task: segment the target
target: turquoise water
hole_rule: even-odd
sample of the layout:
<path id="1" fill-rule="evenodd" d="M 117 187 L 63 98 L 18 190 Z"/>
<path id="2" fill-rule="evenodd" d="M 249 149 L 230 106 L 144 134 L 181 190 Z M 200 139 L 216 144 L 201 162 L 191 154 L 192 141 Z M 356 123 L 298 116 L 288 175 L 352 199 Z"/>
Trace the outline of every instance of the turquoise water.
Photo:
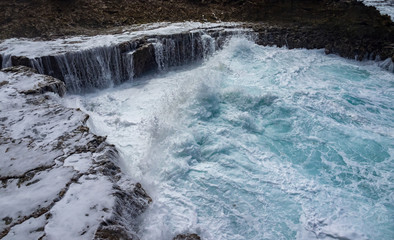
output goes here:
<path id="1" fill-rule="evenodd" d="M 99 134 L 108 135 L 108 140 L 118 146 L 132 176 L 143 184 L 154 200 L 149 210 L 142 216 L 140 233 L 141 239 L 170 239 L 178 233 L 196 232 L 205 239 L 394 239 L 394 74 L 382 70 L 372 62 L 361 63 L 314 51 L 259 46 L 244 39 L 233 39 L 226 48 L 205 61 L 201 66 L 156 76 L 152 79 L 128 84 L 98 93 L 74 98 L 92 117 L 91 128 Z"/>

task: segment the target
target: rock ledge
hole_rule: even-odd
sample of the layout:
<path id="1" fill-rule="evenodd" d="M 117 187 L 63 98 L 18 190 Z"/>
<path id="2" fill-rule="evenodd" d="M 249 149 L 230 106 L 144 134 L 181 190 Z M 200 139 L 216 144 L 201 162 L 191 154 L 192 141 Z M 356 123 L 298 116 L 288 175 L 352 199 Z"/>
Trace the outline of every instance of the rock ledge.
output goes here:
<path id="1" fill-rule="evenodd" d="M 103 137 L 92 134 L 86 124 L 89 116 L 78 109 L 67 108 L 62 105 L 59 95 L 63 95 L 65 91 L 64 83 L 54 78 L 38 74 L 26 67 L 13 67 L 0 71 L 0 194 L 0 239 L 138 239 L 136 218 L 147 208 L 151 200 L 140 184 L 134 182 L 119 169 L 119 156 L 115 146 L 108 144 Z"/>

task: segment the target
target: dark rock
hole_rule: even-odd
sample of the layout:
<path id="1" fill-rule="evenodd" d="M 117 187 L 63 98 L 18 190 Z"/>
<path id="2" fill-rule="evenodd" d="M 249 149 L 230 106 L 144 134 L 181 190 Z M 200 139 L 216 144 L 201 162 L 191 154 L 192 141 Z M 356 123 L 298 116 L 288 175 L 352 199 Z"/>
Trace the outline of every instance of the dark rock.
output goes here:
<path id="1" fill-rule="evenodd" d="M 136 50 L 133 55 L 133 62 L 134 76 L 137 77 L 141 76 L 144 74 L 157 70 L 157 64 L 155 58 L 154 48 L 152 44 L 145 44 Z"/>
<path id="2" fill-rule="evenodd" d="M 94 239 L 99 240 L 139 240 L 139 239 L 135 234 L 131 234 L 127 229 L 121 226 L 117 225 L 110 225 L 108 226 L 103 224 L 99 226 L 99 227 L 95 234 Z"/>
<path id="3" fill-rule="evenodd" d="M 11 60 L 13 66 L 18 66 L 22 65 L 20 66 L 32 67 L 31 62 L 30 64 L 30 59 L 26 57 L 22 56 L 13 56 L 12 55 Z"/>
<path id="4" fill-rule="evenodd" d="M 2 69 L 1 71 L 8 73 L 20 73 L 30 75 L 34 73 L 38 73 L 37 70 L 34 69 L 29 67 L 21 66 L 20 65 L 18 66 L 10 67 Z"/>
<path id="5" fill-rule="evenodd" d="M 1 81 L 0 83 L 0 87 L 1 87 L 9 83 L 9 81 Z"/>
<path id="6" fill-rule="evenodd" d="M 393 28 L 390 34 L 385 34 L 387 39 L 377 39 L 368 32 L 360 37 L 356 35 L 350 36 L 343 26 L 339 26 L 335 29 L 331 29 L 329 26 L 325 27 L 309 25 L 307 26 L 299 26 L 296 24 L 290 26 L 274 25 L 275 26 L 265 25 L 254 25 L 253 28 L 258 34 L 257 44 L 264 45 L 286 46 L 291 49 L 294 48 L 305 48 L 309 49 L 324 48 L 326 54 L 335 53 L 343 57 L 353 59 L 362 60 L 366 58 L 374 60 L 378 54 L 382 59 L 386 59 L 394 54 L 394 48 L 385 48 L 389 42 L 394 42 L 394 30 Z"/>
<path id="7" fill-rule="evenodd" d="M 139 183 L 137 183 L 132 191 L 125 191 L 125 190 L 115 186 L 116 191 L 113 195 L 116 197 L 116 201 L 113 213 L 111 218 L 105 219 L 100 225 L 95 235 L 94 239 L 130 239 L 137 240 L 139 239 L 136 233 L 137 229 L 136 225 L 136 218 L 148 207 L 152 200 L 146 193 Z"/>
<path id="8" fill-rule="evenodd" d="M 4 217 L 2 220 L 4 221 L 6 225 L 7 225 L 11 224 L 13 219 L 9 217 Z"/>
<path id="9" fill-rule="evenodd" d="M 174 240 L 201 240 L 201 238 L 196 234 L 181 234 L 177 235 L 177 236 L 172 239 Z"/>

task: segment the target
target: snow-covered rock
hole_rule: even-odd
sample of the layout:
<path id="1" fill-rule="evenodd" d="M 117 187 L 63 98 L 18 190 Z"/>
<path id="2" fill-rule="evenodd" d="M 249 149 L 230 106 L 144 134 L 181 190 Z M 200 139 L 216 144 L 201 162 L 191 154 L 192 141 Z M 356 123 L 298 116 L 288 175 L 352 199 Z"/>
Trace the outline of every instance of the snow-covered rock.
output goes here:
<path id="1" fill-rule="evenodd" d="M 106 143 L 105 138 L 90 133 L 85 123 L 89 116 L 78 109 L 65 108 L 60 102 L 60 98 L 65 92 L 64 83 L 54 78 L 38 74 L 26 67 L 14 67 L 0 70 L 0 239 L 99 239 L 111 236 L 128 239 L 138 239 L 135 233 L 138 225 L 137 218 L 146 208 L 151 200 L 139 183 L 135 183 L 121 171 L 118 153 L 114 146 Z"/>

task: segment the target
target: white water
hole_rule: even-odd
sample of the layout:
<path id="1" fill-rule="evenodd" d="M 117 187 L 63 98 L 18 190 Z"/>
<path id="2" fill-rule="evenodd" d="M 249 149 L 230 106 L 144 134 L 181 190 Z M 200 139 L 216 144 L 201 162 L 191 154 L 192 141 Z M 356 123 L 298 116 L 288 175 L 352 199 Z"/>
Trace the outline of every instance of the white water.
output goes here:
<path id="1" fill-rule="evenodd" d="M 330 55 L 326 56 L 322 51 L 292 50 L 281 48 L 258 46 L 244 39 L 233 39 L 227 47 L 197 67 L 155 76 L 151 79 L 122 85 L 118 87 L 83 96 L 68 96 L 68 105 L 81 107 L 91 115 L 90 126 L 95 133 L 108 136 L 108 141 L 115 144 L 121 152 L 130 174 L 146 188 L 155 201 L 141 219 L 140 235 L 142 239 L 170 239 L 179 233 L 196 232 L 204 239 L 394 239 L 394 159 L 394 89 L 393 74 L 382 70 L 373 62 L 355 62 Z"/>

